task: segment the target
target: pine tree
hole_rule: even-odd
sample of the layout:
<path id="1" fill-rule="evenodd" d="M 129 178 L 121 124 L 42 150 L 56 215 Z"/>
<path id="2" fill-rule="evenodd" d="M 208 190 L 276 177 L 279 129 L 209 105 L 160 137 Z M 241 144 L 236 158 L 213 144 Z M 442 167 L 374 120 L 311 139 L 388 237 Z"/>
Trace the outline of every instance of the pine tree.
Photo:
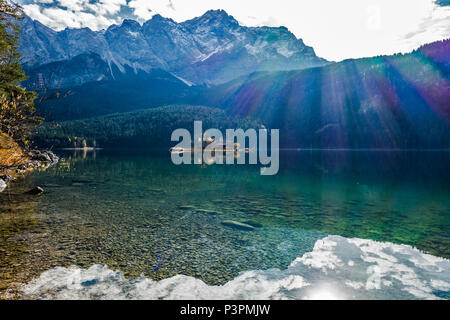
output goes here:
<path id="1" fill-rule="evenodd" d="M 33 102 L 36 97 L 35 93 L 27 91 L 26 88 L 21 87 L 20 82 L 26 79 L 25 74 L 20 65 L 20 59 L 21 55 L 18 51 L 20 29 L 17 22 L 24 18 L 24 14 L 20 6 L 7 0 L 0 0 L 0 131 L 10 136 L 24 147 L 28 146 L 27 135 L 34 126 L 42 120 L 36 116 Z"/>

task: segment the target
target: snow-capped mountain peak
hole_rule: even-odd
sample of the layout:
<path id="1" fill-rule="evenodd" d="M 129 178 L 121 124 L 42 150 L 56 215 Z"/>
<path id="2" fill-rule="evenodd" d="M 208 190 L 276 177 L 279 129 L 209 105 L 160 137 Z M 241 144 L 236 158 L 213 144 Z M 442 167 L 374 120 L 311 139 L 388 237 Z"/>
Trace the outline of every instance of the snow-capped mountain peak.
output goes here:
<path id="1" fill-rule="evenodd" d="M 326 64 L 326 61 L 317 57 L 313 49 L 305 45 L 301 39 L 297 39 L 287 28 L 255 27 L 241 26 L 236 19 L 223 10 L 210 10 L 201 16 L 184 22 L 178 23 L 171 19 L 156 15 L 142 25 L 133 20 L 126 19 L 119 25 L 112 25 L 107 30 L 93 31 L 87 28 L 81 29 L 67 29 L 57 32 L 27 17 L 21 24 L 22 29 L 21 42 L 22 62 L 29 69 L 53 62 L 71 59 L 81 54 L 94 53 L 106 62 L 114 65 L 123 72 L 128 66 L 137 72 L 139 70 L 148 71 L 154 69 L 161 69 L 178 75 L 187 81 L 197 84 L 206 83 L 222 83 L 259 70 L 285 70 L 306 68 Z"/>

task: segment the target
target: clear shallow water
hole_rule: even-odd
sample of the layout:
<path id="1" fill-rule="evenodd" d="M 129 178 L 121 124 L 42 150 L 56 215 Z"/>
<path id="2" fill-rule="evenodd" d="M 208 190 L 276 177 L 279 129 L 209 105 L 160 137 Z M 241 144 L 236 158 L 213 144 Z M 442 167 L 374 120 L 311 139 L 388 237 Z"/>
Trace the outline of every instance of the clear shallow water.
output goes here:
<path id="1" fill-rule="evenodd" d="M 37 172 L 16 183 L 5 193 L 0 195 L 1 230 L 0 245 L 0 290 L 4 297 L 54 297 L 57 292 L 63 297 L 102 297 L 101 290 L 110 297 L 128 297 L 135 298 L 190 297 L 189 293 L 198 292 L 198 296 L 256 298 L 265 285 L 272 298 L 313 298 L 322 291 L 332 292 L 342 298 L 365 296 L 369 298 L 448 298 L 450 272 L 448 260 L 432 257 L 410 247 L 397 247 L 392 243 L 410 245 L 438 257 L 450 258 L 450 200 L 450 153 L 438 152 L 286 151 L 281 153 L 280 173 L 276 176 L 259 176 L 259 166 L 173 166 L 168 153 L 150 154 L 127 152 L 110 152 L 105 150 L 94 153 L 62 154 L 66 160 L 44 172 Z M 227 220 L 249 223 L 256 227 L 251 231 L 240 230 L 221 224 Z M 22 195 L 23 191 L 35 185 L 44 187 L 46 194 L 38 198 Z M 320 245 L 323 238 L 332 244 L 325 251 Z M 335 289 L 323 289 L 323 282 L 334 283 Z M 372 239 L 385 243 L 366 242 L 347 238 Z M 242 290 L 254 283 L 254 292 Z M 21 284 L 30 282 L 32 278 L 37 278 L 24 289 Z M 326 238 L 329 234 L 342 236 L 337 238 Z M 312 287 L 320 289 L 317 294 L 311 291 Z M 238 274 L 253 269 L 250 274 Z M 265 271 L 273 267 L 281 270 Z M 111 270 L 121 270 L 118 275 Z"/>

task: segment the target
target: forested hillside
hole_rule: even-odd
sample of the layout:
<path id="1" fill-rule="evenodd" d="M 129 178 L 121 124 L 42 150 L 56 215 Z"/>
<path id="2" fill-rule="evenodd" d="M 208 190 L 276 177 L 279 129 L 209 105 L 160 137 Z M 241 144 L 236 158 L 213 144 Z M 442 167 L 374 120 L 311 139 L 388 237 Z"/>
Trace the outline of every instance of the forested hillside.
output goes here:
<path id="1" fill-rule="evenodd" d="M 50 147 L 81 148 L 85 146 L 124 148 L 137 147 L 155 148 L 160 147 L 169 147 L 175 144 L 171 142 L 171 135 L 174 130 L 180 128 L 185 128 L 193 132 L 194 121 L 203 121 L 204 130 L 211 128 L 217 128 L 223 130 L 230 128 L 256 128 L 260 126 L 257 122 L 241 118 L 234 118 L 227 115 L 223 110 L 200 106 L 173 105 L 163 107 L 126 113 L 116 114 L 81 120 L 47 123 L 40 127 L 36 140 L 40 144 Z"/>

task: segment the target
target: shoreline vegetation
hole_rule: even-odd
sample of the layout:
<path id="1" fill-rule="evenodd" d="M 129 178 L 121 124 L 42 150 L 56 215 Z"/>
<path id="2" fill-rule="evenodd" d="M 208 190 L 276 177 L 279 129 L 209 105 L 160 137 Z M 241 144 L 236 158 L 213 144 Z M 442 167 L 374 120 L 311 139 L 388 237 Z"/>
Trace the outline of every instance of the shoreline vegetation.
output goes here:
<path id="1" fill-rule="evenodd" d="M 52 151 L 46 150 L 35 150 L 27 151 L 20 147 L 18 143 L 8 136 L 6 134 L 0 133 L 0 192 L 3 192 L 7 187 L 9 183 L 19 178 L 27 173 L 37 169 L 45 169 L 59 162 L 59 157 L 55 155 Z"/>
<path id="2" fill-rule="evenodd" d="M 36 93 L 28 90 L 21 83 L 27 79 L 20 62 L 21 54 L 18 49 L 19 45 L 20 28 L 17 23 L 25 17 L 22 7 L 10 1 L 0 0 L 0 119 L 0 192 L 4 191 L 10 182 L 16 179 L 25 173 L 37 169 L 44 169 L 58 162 L 59 158 L 52 152 L 47 150 L 34 150 L 30 138 L 32 131 L 44 120 L 36 114 L 34 101 L 37 97 Z M 38 194 L 42 192 L 42 188 L 36 187 L 34 191 L 29 191 Z"/>

